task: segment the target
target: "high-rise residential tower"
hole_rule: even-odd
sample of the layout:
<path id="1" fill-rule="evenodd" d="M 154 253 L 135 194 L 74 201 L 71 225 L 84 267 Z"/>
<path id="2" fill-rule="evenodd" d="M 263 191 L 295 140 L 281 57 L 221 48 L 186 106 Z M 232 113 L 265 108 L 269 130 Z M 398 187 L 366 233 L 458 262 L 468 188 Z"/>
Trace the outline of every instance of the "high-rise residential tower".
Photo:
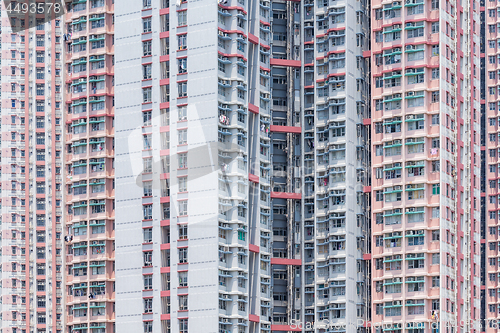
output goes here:
<path id="1" fill-rule="evenodd" d="M 116 109 L 120 115 L 116 120 L 117 149 L 116 153 L 117 201 L 116 245 L 117 311 L 117 330 L 121 332 L 143 331 L 150 332 L 250 332 L 270 331 L 272 318 L 271 305 L 271 258 L 270 155 L 270 84 L 269 45 L 272 37 L 269 32 L 270 6 L 259 2 L 239 0 L 219 5 L 216 1 L 178 2 L 159 1 L 127 2 L 116 6 Z M 265 40 L 258 39 L 261 30 L 268 31 Z"/>
<path id="2" fill-rule="evenodd" d="M 371 7 L 371 56 L 372 88 L 371 93 L 372 143 L 372 275 L 372 325 L 391 324 L 375 331 L 410 332 L 451 332 L 479 330 L 481 285 L 480 236 L 480 126 L 479 1 L 464 1 L 411 0 L 387 2 L 374 0 Z M 472 322 L 472 328 L 460 328 L 459 324 Z"/>
<path id="3" fill-rule="evenodd" d="M 358 2 L 351 8 L 346 2 L 218 1 L 192 2 L 145 1 L 141 3 L 124 2 L 116 5 L 116 108 L 120 115 L 116 119 L 117 146 L 116 303 L 118 331 L 153 331 L 286 332 L 294 329 L 293 322 L 307 324 L 327 320 L 334 324 L 354 323 L 368 318 L 368 223 L 370 164 L 369 145 L 368 61 L 362 57 L 368 48 L 368 3 Z M 326 327 L 306 328 L 305 332 L 324 331 Z"/>
<path id="4" fill-rule="evenodd" d="M 482 114 L 484 118 L 483 129 L 483 144 L 487 147 L 483 152 L 484 174 L 483 185 L 484 195 L 482 205 L 483 210 L 482 214 L 484 235 L 486 239 L 484 250 L 485 256 L 483 260 L 484 280 L 486 287 L 483 296 L 483 311 L 487 320 L 485 324 L 487 333 L 496 331 L 500 317 L 500 306 L 498 302 L 500 276 L 499 272 L 500 262 L 498 256 L 500 248 L 499 238 L 500 230 L 499 219 L 500 215 L 499 206 L 500 199 L 499 192 L 500 185 L 498 177 L 499 171 L 498 158 L 500 154 L 499 146 L 500 138 L 498 131 L 500 120 L 499 116 L 500 104 L 498 100 L 499 93 L 498 88 L 500 73 L 497 66 L 500 61 L 497 53 L 499 48 L 498 41 L 499 26 L 497 22 L 499 15 L 496 2 L 485 1 L 482 14 L 483 24 L 481 50 L 483 56 L 482 63 L 484 83 L 482 99 L 484 99 Z"/>
<path id="5" fill-rule="evenodd" d="M 34 16 L 18 15 L 10 21 L 5 10 L 5 2 L 2 2 L 1 52 L 2 56 L 1 83 L 2 107 L 1 114 L 2 196 L 1 235 L 2 239 L 1 260 L 1 331 L 10 333 L 43 332 L 63 333 L 62 319 L 63 313 L 63 280 L 64 268 L 62 264 L 63 243 L 62 212 L 63 202 L 62 155 L 64 150 L 62 133 L 63 127 L 63 62 L 63 36 L 61 19 L 55 18 L 54 12 L 41 13 Z M 11 24 L 18 32 L 14 34 Z"/>
<path id="6" fill-rule="evenodd" d="M 305 332 L 351 332 L 364 330 L 363 322 L 367 322 L 369 309 L 369 263 L 366 255 L 369 248 L 369 187 L 370 181 L 369 126 L 369 62 L 362 56 L 369 46 L 369 3 L 365 1 L 305 1 L 299 2 L 271 1 L 271 31 L 268 39 L 270 44 L 271 87 L 272 179 L 272 219 L 273 237 L 272 280 L 273 302 L 272 331 L 288 332 L 295 327 L 294 322 L 301 323 Z M 260 40 L 267 37 L 261 27 Z"/>
<path id="7" fill-rule="evenodd" d="M 64 16 L 65 30 L 65 103 L 64 107 L 66 132 L 65 140 L 65 233 L 66 237 L 65 286 L 65 328 L 67 332 L 90 333 L 106 333 L 115 331 L 114 296 L 115 290 L 114 267 L 114 213 L 114 64 L 114 2 L 110 0 L 84 0 L 74 2 L 68 6 L 68 13 Z"/>

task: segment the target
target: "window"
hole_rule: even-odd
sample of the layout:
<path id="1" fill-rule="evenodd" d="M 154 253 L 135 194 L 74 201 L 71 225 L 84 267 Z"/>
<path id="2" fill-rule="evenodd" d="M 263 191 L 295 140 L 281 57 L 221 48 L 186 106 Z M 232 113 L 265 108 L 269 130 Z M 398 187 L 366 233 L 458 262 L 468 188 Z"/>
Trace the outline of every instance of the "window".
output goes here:
<path id="1" fill-rule="evenodd" d="M 153 289 L 153 275 L 145 275 L 143 276 L 144 282 L 144 288 L 145 290 L 149 290 Z"/>
<path id="2" fill-rule="evenodd" d="M 179 11 L 178 13 L 177 11 L 178 21 L 178 26 L 182 26 L 187 25 L 187 11 Z"/>
<path id="3" fill-rule="evenodd" d="M 180 224 L 178 228 L 179 238 L 180 240 L 184 240 L 188 239 L 188 233 L 187 235 L 188 230 L 188 226 L 185 224 Z"/>
<path id="4" fill-rule="evenodd" d="M 181 145 L 187 144 L 187 129 L 182 129 L 184 130 L 178 130 L 178 144 Z"/>
<path id="5" fill-rule="evenodd" d="M 440 184 L 433 184 L 432 187 L 432 195 L 439 195 L 440 193 Z"/>
<path id="6" fill-rule="evenodd" d="M 178 73 L 181 74 L 182 74 L 187 72 L 187 58 L 180 58 L 182 59 L 178 59 Z"/>
<path id="7" fill-rule="evenodd" d="M 152 41 L 143 41 L 143 56 L 151 56 L 152 54 Z"/>
<path id="8" fill-rule="evenodd" d="M 439 22 L 432 22 L 431 25 L 431 32 L 432 34 L 440 32 L 439 31 Z"/>
<path id="9" fill-rule="evenodd" d="M 187 35 L 185 34 L 183 35 L 179 35 L 178 38 L 178 48 L 179 50 L 183 50 L 187 49 Z"/>
<path id="10" fill-rule="evenodd" d="M 153 241 L 152 228 L 144 228 L 143 231 L 143 243 L 151 243 Z"/>
<path id="11" fill-rule="evenodd" d="M 178 248 L 179 263 L 187 263 L 188 261 L 188 248 L 180 248 L 179 250 Z"/>
<path id="12" fill-rule="evenodd" d="M 152 219 L 152 204 L 148 204 L 143 206 L 143 219 L 146 220 Z"/>
<path id="13" fill-rule="evenodd" d="M 188 295 L 180 295 L 178 299 L 179 303 L 179 310 L 181 311 L 188 310 Z"/>
<path id="14" fill-rule="evenodd" d="M 144 18 L 142 19 L 143 25 L 143 33 L 148 33 L 152 31 L 152 18 L 150 17 L 146 18 Z"/>
<path id="15" fill-rule="evenodd" d="M 187 168 L 187 153 L 181 153 L 179 154 L 178 155 L 178 168 L 182 169 L 183 168 Z"/>
<path id="16" fill-rule="evenodd" d="M 187 209 L 187 200 L 182 200 L 184 201 L 179 201 L 178 205 L 179 209 L 179 216 L 186 216 L 188 214 Z"/>
<path id="17" fill-rule="evenodd" d="M 145 64 L 147 65 L 143 65 L 143 78 L 144 80 L 151 79 L 152 77 L 152 65 L 150 64 Z"/>
<path id="18" fill-rule="evenodd" d="M 178 120 L 181 121 L 187 120 L 187 107 L 185 106 L 181 107 L 179 107 L 177 108 L 178 112 Z"/>
<path id="19" fill-rule="evenodd" d="M 152 265 L 152 255 L 153 255 L 152 251 L 145 251 L 147 252 L 143 252 L 143 258 L 144 266 L 147 267 Z"/>
<path id="20" fill-rule="evenodd" d="M 150 103 L 152 100 L 152 88 L 150 87 L 146 87 L 148 88 L 143 88 L 143 103 Z"/>
<path id="21" fill-rule="evenodd" d="M 151 321 L 145 321 L 144 324 L 144 333 L 153 333 L 153 322 Z"/>
<path id="22" fill-rule="evenodd" d="M 179 279 L 179 286 L 182 287 L 187 287 L 188 285 L 188 272 L 180 272 L 178 273 Z"/>
<path id="23" fill-rule="evenodd" d="M 432 256 L 432 265 L 436 265 L 440 263 L 440 254 L 438 253 L 433 253 Z"/>
<path id="24" fill-rule="evenodd" d="M 186 97 L 187 95 L 187 82 L 179 82 L 178 85 L 178 96 L 181 97 Z"/>
<path id="25" fill-rule="evenodd" d="M 179 333 L 188 333 L 188 319 L 179 319 Z"/>
<path id="26" fill-rule="evenodd" d="M 152 313 L 153 303 L 153 298 L 147 298 L 143 300 L 144 304 L 144 313 Z"/>
<path id="27" fill-rule="evenodd" d="M 432 125 L 436 125 L 440 123 L 439 119 L 440 115 L 438 114 L 433 114 L 431 117 L 431 121 L 432 119 L 431 123 Z"/>
<path id="28" fill-rule="evenodd" d="M 36 84 L 36 95 L 39 96 L 44 96 L 44 92 L 45 84 Z"/>
<path id="29" fill-rule="evenodd" d="M 104 0 L 91 0 L 91 8 L 96 8 L 105 6 L 104 5 Z"/>
<path id="30" fill-rule="evenodd" d="M 151 111 L 146 111 L 144 112 L 143 113 L 143 126 L 151 126 L 151 121 L 152 115 Z"/>
<path id="31" fill-rule="evenodd" d="M 179 177 L 178 180 L 179 188 L 179 192 L 187 192 L 187 177 Z"/>

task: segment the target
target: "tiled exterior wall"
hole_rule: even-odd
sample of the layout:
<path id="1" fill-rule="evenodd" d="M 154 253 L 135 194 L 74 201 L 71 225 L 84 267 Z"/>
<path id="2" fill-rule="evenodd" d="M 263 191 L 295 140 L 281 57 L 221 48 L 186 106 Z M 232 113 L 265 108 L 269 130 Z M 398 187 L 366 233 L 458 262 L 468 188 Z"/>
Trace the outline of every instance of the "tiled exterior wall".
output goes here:
<path id="1" fill-rule="evenodd" d="M 89 332 L 114 332 L 115 306 L 114 302 L 115 286 L 115 267 L 114 263 L 115 241 L 114 198 L 115 194 L 114 135 L 114 5 L 112 0 L 83 0 L 72 3 L 64 19 L 65 28 L 64 43 L 66 54 L 64 67 L 65 73 L 65 148 L 65 232 L 66 256 L 65 303 L 66 309 L 65 326 L 67 331 L 83 333 Z"/>

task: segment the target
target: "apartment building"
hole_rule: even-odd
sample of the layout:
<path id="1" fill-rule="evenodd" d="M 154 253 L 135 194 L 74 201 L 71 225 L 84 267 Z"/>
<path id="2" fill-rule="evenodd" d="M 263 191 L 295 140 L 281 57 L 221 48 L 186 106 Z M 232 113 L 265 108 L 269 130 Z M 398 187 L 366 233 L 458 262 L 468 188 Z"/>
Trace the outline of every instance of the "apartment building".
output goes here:
<path id="1" fill-rule="evenodd" d="M 174 332 L 204 331 L 235 332 L 285 332 L 293 330 L 292 321 L 310 324 L 329 319 L 333 325 L 367 319 L 369 314 L 368 252 L 370 161 L 369 149 L 368 61 L 363 56 L 369 45 L 368 3 L 359 2 L 354 6 L 330 2 L 242 1 L 146 2 L 116 4 L 116 64 L 117 108 L 121 116 L 116 119 L 117 150 L 116 297 L 117 331 Z M 326 327 L 307 328 L 307 332 L 325 331 Z M 346 28 L 349 21 L 357 23 L 350 29 Z M 314 91 L 315 82 L 322 88 Z"/>
<path id="2" fill-rule="evenodd" d="M 498 258 L 498 239 L 500 232 L 498 219 L 500 215 L 499 209 L 498 182 L 498 146 L 500 137 L 498 135 L 499 122 L 498 113 L 499 109 L 497 85 L 499 77 L 498 66 L 499 59 L 497 53 L 498 47 L 497 43 L 498 29 L 497 25 L 498 15 L 496 3 L 487 0 L 483 4 L 482 21 L 483 25 L 481 34 L 483 81 L 482 98 L 484 102 L 481 106 L 483 119 L 483 143 L 486 147 L 482 160 L 484 164 L 482 189 L 484 193 L 482 205 L 482 227 L 486 241 L 484 249 L 483 268 L 482 266 L 486 288 L 482 296 L 483 302 L 482 306 L 486 321 L 485 325 L 487 333 L 496 331 L 500 314 L 500 305 L 498 304 L 500 276 L 498 272 L 499 263 Z"/>
<path id="3" fill-rule="evenodd" d="M 480 229 L 480 188 L 481 166 L 480 141 L 480 76 L 479 1 L 468 2 L 413 0 L 386 2 L 374 0 L 371 7 L 371 59 L 372 87 L 371 91 L 372 153 L 372 273 L 372 325 L 389 324 L 382 329 L 393 332 L 479 331 L 481 286 Z M 471 327 L 460 327 L 460 323 L 471 323 Z"/>
<path id="4" fill-rule="evenodd" d="M 35 16 L 19 15 L 8 17 L 2 1 L 1 26 L 1 53 L 2 57 L 1 82 L 2 108 L 1 112 L 2 204 L 1 228 L 2 232 L 1 267 L 1 331 L 10 333 L 41 332 L 62 332 L 63 300 L 63 276 L 64 268 L 62 264 L 63 242 L 62 214 L 63 201 L 62 156 L 64 147 L 62 141 L 63 119 L 62 72 L 63 36 L 61 19 L 50 20 L 50 13 L 40 14 Z M 27 30 L 28 24 L 34 27 Z M 13 27 L 18 32 L 13 34 Z"/>
<path id="5" fill-rule="evenodd" d="M 259 17 L 260 3 L 240 0 L 230 4 L 210 1 L 168 3 L 163 1 L 126 2 L 122 5 L 116 4 L 116 108 L 120 115 L 116 120 L 116 175 L 117 179 L 116 244 L 116 288 L 117 330 L 121 332 L 203 332 L 265 332 L 271 330 L 271 250 L 270 161 L 271 151 L 270 126 L 269 41 L 260 45 L 257 36 L 262 25 L 269 27 L 269 6 L 266 17 Z"/>
<path id="6" fill-rule="evenodd" d="M 115 308 L 114 299 L 115 289 L 114 256 L 115 249 L 114 158 L 114 0 L 80 0 L 69 5 L 67 13 L 63 18 L 65 56 L 64 60 L 65 80 L 64 85 L 65 103 L 64 107 L 65 135 L 65 233 L 66 237 L 65 276 L 65 314 L 64 323 L 66 332 L 91 333 L 115 332 Z"/>
<path id="7" fill-rule="evenodd" d="M 296 326 L 293 322 L 301 323 L 304 332 L 345 332 L 364 331 L 364 325 L 358 324 L 369 319 L 369 263 L 367 255 L 369 248 L 369 186 L 370 182 L 369 125 L 369 61 L 362 56 L 369 47 L 369 3 L 365 1 L 303 1 L 299 3 L 271 1 L 271 67 L 272 91 L 271 120 L 273 177 L 272 182 L 273 270 L 273 307 L 272 330 L 287 332 Z M 260 38 L 266 40 L 261 28 Z"/>

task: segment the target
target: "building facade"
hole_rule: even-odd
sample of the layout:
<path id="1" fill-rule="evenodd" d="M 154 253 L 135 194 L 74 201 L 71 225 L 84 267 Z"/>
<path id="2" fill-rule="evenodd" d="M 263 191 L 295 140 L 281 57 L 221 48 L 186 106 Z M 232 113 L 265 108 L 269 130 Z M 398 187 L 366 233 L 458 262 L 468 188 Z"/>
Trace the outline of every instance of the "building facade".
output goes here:
<path id="1" fill-rule="evenodd" d="M 265 5 L 265 16 L 258 15 L 263 9 L 258 2 L 237 2 L 218 5 L 215 1 L 181 2 L 145 1 L 116 5 L 116 55 L 117 109 L 121 116 L 116 119 L 117 151 L 117 219 L 116 230 L 117 324 L 118 331 L 177 332 L 198 331 L 228 332 L 271 331 L 271 261 L 270 186 L 271 177 L 269 32 L 261 45 L 258 40 L 259 29 L 269 29 L 270 7 Z"/>
<path id="2" fill-rule="evenodd" d="M 372 330 L 410 333 L 479 331 L 480 319 L 497 319 L 497 195 L 496 8 L 490 1 L 485 8 L 483 43 L 480 38 L 480 3 L 430 0 L 382 1 L 283 1 L 215 0 L 185 1 L 151 0 L 135 1 L 85 0 L 71 2 L 67 15 L 13 35 L 4 10 L 2 14 L 2 210 L 2 327 L 5 332 L 217 332 L 221 333 L 314 332 L 365 332 L 371 319 Z M 448 324 L 473 322 L 471 329 Z M 481 152 L 481 137 L 489 146 Z M 479 78 L 487 72 L 482 88 Z M 117 111 L 115 148 L 115 102 Z"/>
<path id="3" fill-rule="evenodd" d="M 498 93 L 497 89 L 499 74 L 497 69 L 498 63 L 498 57 L 496 53 L 498 49 L 497 40 L 498 31 L 497 22 L 498 16 L 496 4 L 488 1 L 483 4 L 484 8 L 483 16 L 482 45 L 483 58 L 482 63 L 484 83 L 482 99 L 484 99 L 483 112 L 484 124 L 483 122 L 484 143 L 486 147 L 483 158 L 484 168 L 484 198 L 483 225 L 486 242 L 484 250 L 485 254 L 483 270 L 486 288 L 484 296 L 483 310 L 487 321 L 485 326 L 488 333 L 493 331 L 497 328 L 493 325 L 499 320 L 498 287 L 499 280 L 498 267 L 498 246 L 499 224 L 498 219 L 500 215 L 498 203 L 498 144 L 499 140 L 498 133 Z"/>
<path id="4" fill-rule="evenodd" d="M 368 61 L 362 57 L 369 44 L 368 3 L 356 3 L 355 7 L 335 3 L 249 1 L 222 1 L 125 3 L 116 7 L 116 55 L 117 109 L 121 116 L 116 119 L 117 147 L 116 302 L 118 331 L 152 331 L 287 332 L 299 323 L 308 332 L 325 332 L 328 326 L 314 326 L 315 322 L 328 320 L 334 325 L 366 321 L 369 315 L 368 251 L 370 162 L 369 147 L 369 108 Z M 357 22 L 353 29 L 346 28 L 349 21 Z"/>
<path id="5" fill-rule="evenodd" d="M 26 14 L 8 17 L 2 1 L 1 23 L 2 67 L 1 71 L 2 119 L 1 127 L 2 183 L 2 210 L 1 223 L 2 237 L 1 262 L 1 331 L 10 333 L 41 332 L 63 332 L 63 262 L 63 175 L 63 91 L 63 29 L 61 20 L 48 13 L 30 17 Z M 14 33 L 12 27 L 20 32 Z"/>
<path id="6" fill-rule="evenodd" d="M 369 61 L 362 56 L 369 47 L 369 3 L 362 1 L 305 1 L 301 2 L 273 1 L 271 5 L 271 88 L 272 178 L 273 274 L 273 306 L 272 330 L 286 332 L 300 324 L 304 332 L 353 332 L 366 330 L 363 324 L 369 317 L 369 263 L 367 255 L 369 248 L 369 186 L 370 182 L 369 125 Z"/>
<path id="7" fill-rule="evenodd" d="M 372 88 L 371 101 L 372 137 L 372 271 L 372 324 L 391 324 L 383 330 L 414 332 L 427 332 L 439 330 L 450 332 L 479 330 L 480 320 L 481 269 L 480 244 L 480 188 L 481 166 L 480 139 L 480 97 L 479 2 L 421 1 L 396 1 L 389 3 L 373 0 L 372 4 L 371 27 L 371 58 Z M 468 328 L 455 324 L 472 322 L 472 327 Z"/>
<path id="8" fill-rule="evenodd" d="M 65 276 L 65 331 L 82 333 L 115 332 L 114 294 L 115 290 L 114 261 L 114 190 L 114 24 L 114 5 L 112 0 L 84 0 L 71 3 L 64 18 L 65 32 L 65 57 L 64 61 L 65 77 L 65 176 L 65 233 L 66 237 Z"/>

